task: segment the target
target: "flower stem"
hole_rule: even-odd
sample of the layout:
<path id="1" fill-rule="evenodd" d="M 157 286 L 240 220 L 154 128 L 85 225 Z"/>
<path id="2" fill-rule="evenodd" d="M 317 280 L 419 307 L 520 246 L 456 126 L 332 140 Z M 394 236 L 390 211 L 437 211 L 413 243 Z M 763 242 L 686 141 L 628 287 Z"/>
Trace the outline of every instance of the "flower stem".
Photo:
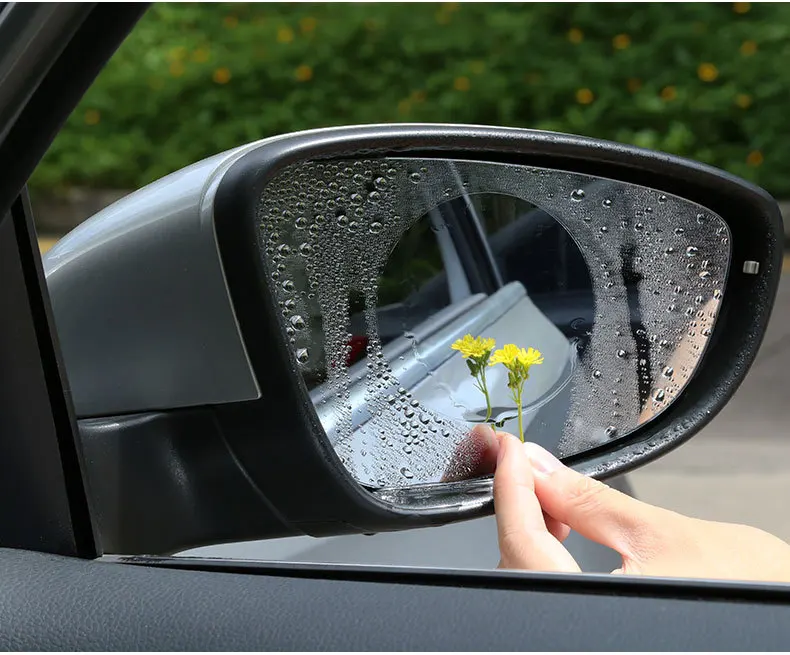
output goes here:
<path id="1" fill-rule="evenodd" d="M 518 425 L 519 433 L 519 437 L 522 443 L 524 442 L 523 423 L 522 395 L 523 393 L 523 384 L 518 388 L 517 399 Z"/>
<path id="2" fill-rule="evenodd" d="M 485 365 L 480 370 L 480 379 L 481 389 L 485 397 L 487 409 L 486 417 L 485 418 L 485 422 L 488 423 L 491 417 L 492 410 L 489 393 L 487 388 L 487 384 L 485 374 Z"/>

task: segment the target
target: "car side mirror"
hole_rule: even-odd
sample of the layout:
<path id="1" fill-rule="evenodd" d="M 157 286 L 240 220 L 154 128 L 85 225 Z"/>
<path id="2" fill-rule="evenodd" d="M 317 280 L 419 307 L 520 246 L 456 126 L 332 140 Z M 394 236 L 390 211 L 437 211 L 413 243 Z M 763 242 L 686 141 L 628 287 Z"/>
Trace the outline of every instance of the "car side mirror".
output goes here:
<path id="1" fill-rule="evenodd" d="M 199 162 L 126 197 L 78 227 L 49 251 L 44 260 L 54 316 L 78 421 L 88 482 L 104 551 L 120 553 L 164 553 L 212 543 L 301 534 L 320 535 L 395 530 L 465 520 L 492 512 L 492 462 L 486 460 L 485 423 L 541 443 L 576 469 L 603 479 L 659 457 L 696 433 L 724 406 L 749 370 L 765 331 L 781 272 L 781 218 L 775 201 L 762 190 L 719 170 L 680 158 L 589 138 L 529 130 L 446 125 L 390 125 L 325 129 L 266 139 Z"/>

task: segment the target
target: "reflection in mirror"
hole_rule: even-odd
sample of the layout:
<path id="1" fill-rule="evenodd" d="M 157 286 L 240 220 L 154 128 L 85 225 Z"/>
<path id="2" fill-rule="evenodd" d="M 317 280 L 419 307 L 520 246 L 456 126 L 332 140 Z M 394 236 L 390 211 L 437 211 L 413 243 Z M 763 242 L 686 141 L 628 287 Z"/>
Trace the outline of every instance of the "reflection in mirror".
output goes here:
<path id="1" fill-rule="evenodd" d="M 259 203 L 261 249 L 294 354 L 324 430 L 344 465 L 359 482 L 370 487 L 399 487 L 479 475 L 487 472 L 469 435 L 471 427 L 488 422 L 567 457 L 626 435 L 662 412 L 678 396 L 696 368 L 714 326 L 727 275 L 730 256 L 729 231 L 721 218 L 697 204 L 645 187 L 563 171 L 487 162 L 397 158 L 305 164 L 290 168 L 269 183 Z"/>

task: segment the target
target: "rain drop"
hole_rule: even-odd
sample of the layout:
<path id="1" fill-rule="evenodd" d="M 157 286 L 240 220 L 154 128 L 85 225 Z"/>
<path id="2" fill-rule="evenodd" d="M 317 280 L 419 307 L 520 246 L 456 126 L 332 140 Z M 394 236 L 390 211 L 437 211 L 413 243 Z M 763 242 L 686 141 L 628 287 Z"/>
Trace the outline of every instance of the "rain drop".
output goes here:
<path id="1" fill-rule="evenodd" d="M 301 348 L 296 350 L 296 358 L 299 363 L 304 364 L 308 362 L 309 358 L 309 353 L 307 348 Z"/>
<path id="2" fill-rule="evenodd" d="M 306 325 L 304 319 L 299 315 L 295 315 L 290 318 L 290 323 L 293 328 L 297 330 L 304 329 Z"/>
<path id="3" fill-rule="evenodd" d="M 665 394 L 664 390 L 659 388 L 654 391 L 653 396 L 654 401 L 658 402 L 662 402 L 665 398 Z"/>
<path id="4" fill-rule="evenodd" d="M 369 228 L 369 232 L 373 234 L 377 234 L 380 233 L 383 227 L 382 223 L 378 222 L 374 222 L 370 224 Z"/>
<path id="5" fill-rule="evenodd" d="M 403 477 L 407 479 L 411 479 L 414 477 L 412 472 L 408 468 L 404 467 L 400 469 L 400 472 Z"/>
<path id="6" fill-rule="evenodd" d="M 409 175 L 409 178 L 411 182 L 416 184 L 420 182 L 421 180 L 421 174 L 418 172 L 414 172 Z"/>
<path id="7" fill-rule="evenodd" d="M 688 246 L 686 250 L 686 255 L 689 257 L 693 257 L 697 255 L 698 253 L 698 248 L 694 246 Z"/>
<path id="8" fill-rule="evenodd" d="M 578 202 L 584 199 L 585 195 L 585 193 L 583 189 L 576 189 L 571 192 L 570 196 L 572 200 Z"/>
<path id="9" fill-rule="evenodd" d="M 612 205 L 612 200 L 610 199 L 604 199 L 602 203 L 603 207 L 608 208 L 610 208 Z"/>

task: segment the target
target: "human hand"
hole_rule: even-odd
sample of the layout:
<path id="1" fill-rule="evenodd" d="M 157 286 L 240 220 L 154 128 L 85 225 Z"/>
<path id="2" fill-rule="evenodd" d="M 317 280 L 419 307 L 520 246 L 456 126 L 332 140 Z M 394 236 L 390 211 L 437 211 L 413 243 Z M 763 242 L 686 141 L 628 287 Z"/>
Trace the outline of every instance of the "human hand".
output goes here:
<path id="1" fill-rule="evenodd" d="M 641 502 L 565 466 L 547 451 L 535 444 L 523 444 L 513 436 L 499 433 L 498 438 L 497 463 L 494 481 L 494 498 L 501 558 L 500 568 L 577 572 L 581 569 L 562 543 L 571 529 L 592 540 L 615 550 L 622 556 L 622 566 L 613 573 L 676 577 L 790 582 L 790 545 L 761 530 L 747 526 L 699 520 Z"/>

